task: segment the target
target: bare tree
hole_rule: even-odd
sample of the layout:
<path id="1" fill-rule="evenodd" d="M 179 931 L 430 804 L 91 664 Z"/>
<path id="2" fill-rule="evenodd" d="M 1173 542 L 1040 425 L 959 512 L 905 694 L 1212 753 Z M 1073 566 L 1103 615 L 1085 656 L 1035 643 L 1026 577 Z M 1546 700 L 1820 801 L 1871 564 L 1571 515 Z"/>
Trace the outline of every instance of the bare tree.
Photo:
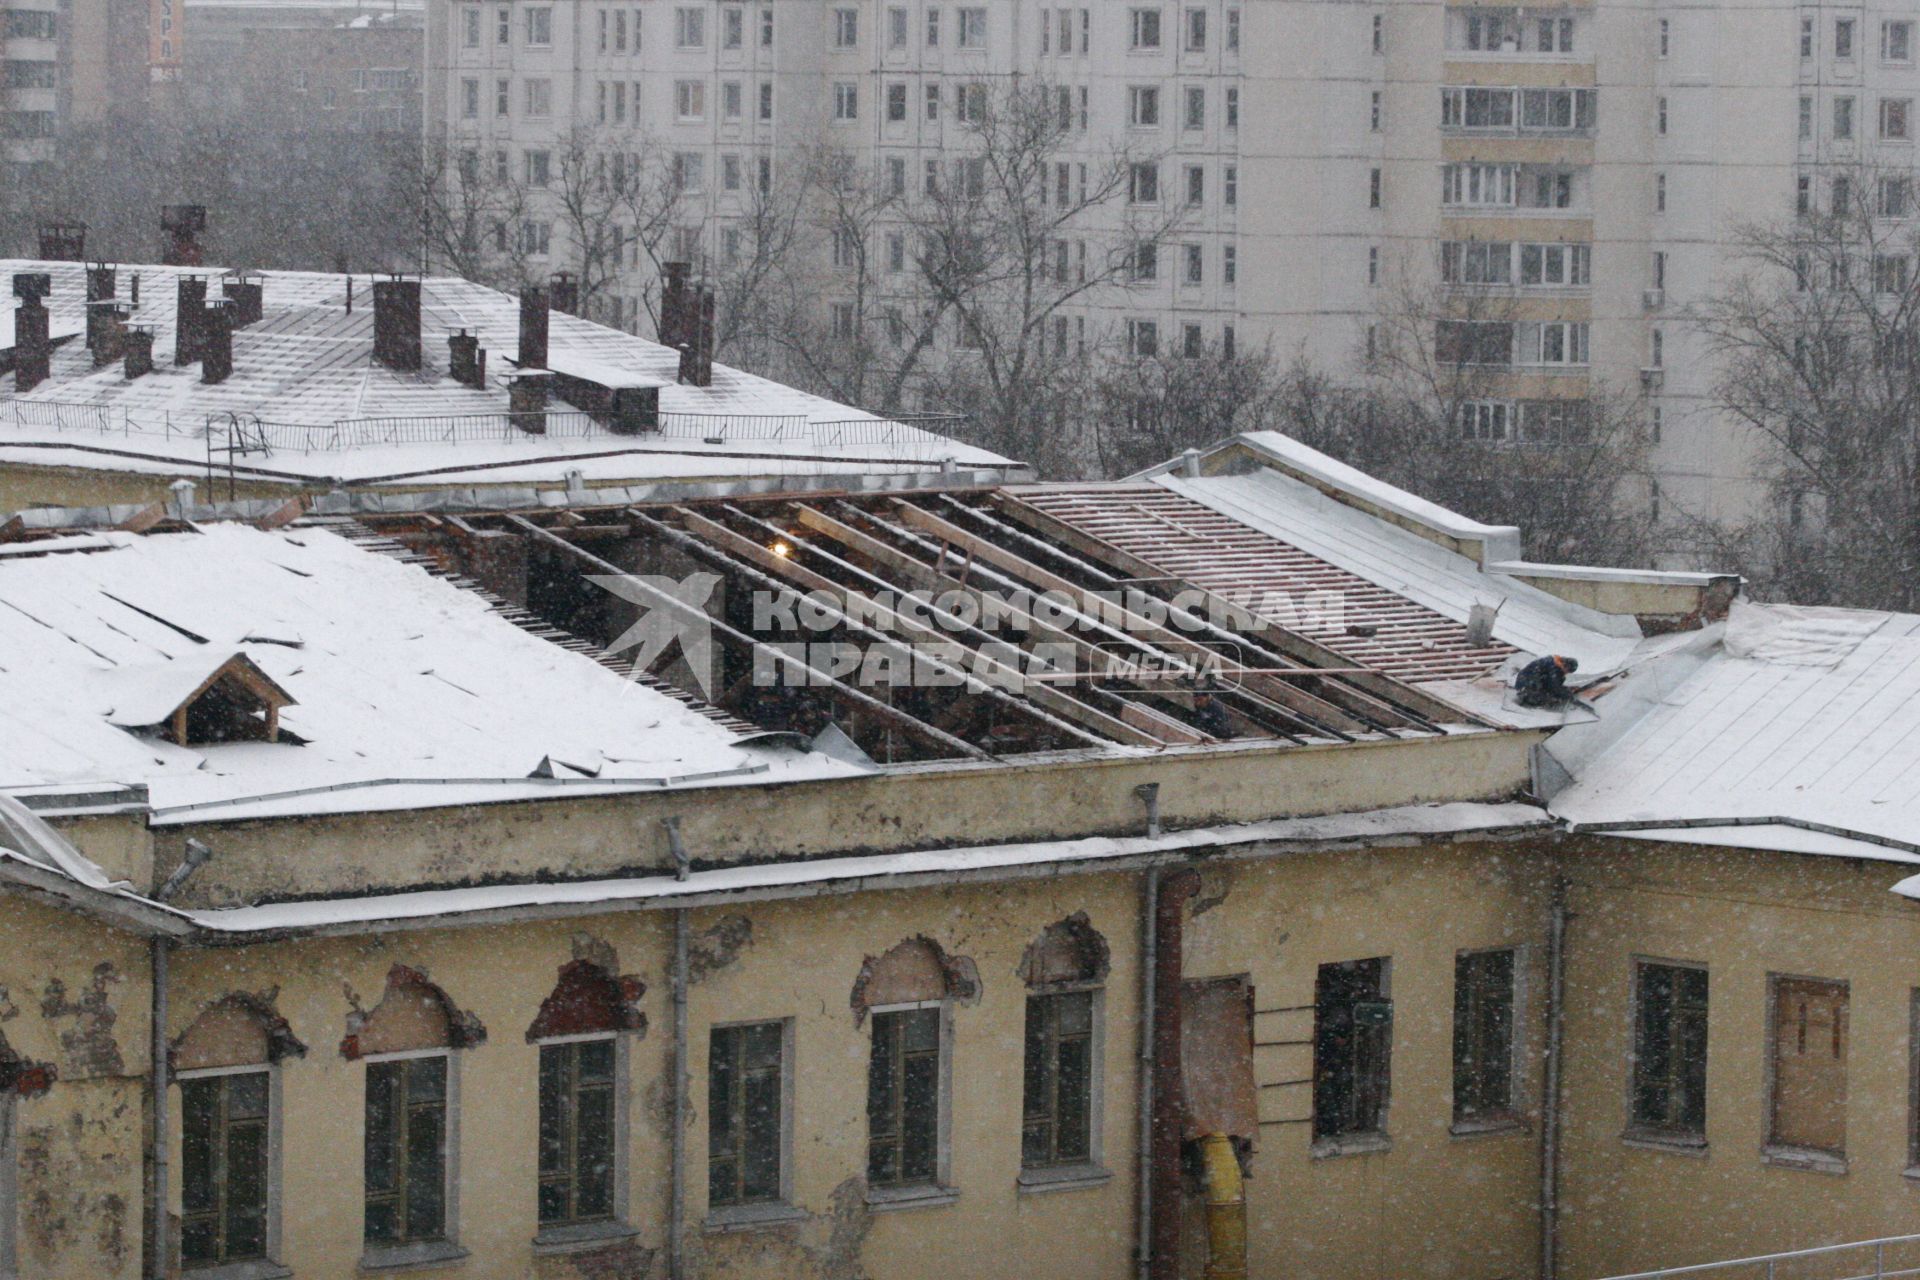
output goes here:
<path id="1" fill-rule="evenodd" d="M 533 208 L 526 187 L 507 169 L 503 153 L 489 159 L 474 147 L 454 148 L 443 140 L 432 140 L 423 147 L 412 181 L 413 221 L 424 239 L 428 268 L 501 288 L 515 288 L 528 278 L 529 271 L 522 230 Z"/>
<path id="2" fill-rule="evenodd" d="M 1275 364 L 1269 351 L 1237 351 L 1212 344 L 1161 351 L 1150 357 L 1101 360 L 1092 376 L 1091 429 L 1101 473 L 1117 477 L 1143 469 L 1188 449 L 1204 447 L 1241 432 L 1282 429 L 1289 423 L 1287 399 L 1293 383 Z"/>
<path id="3" fill-rule="evenodd" d="M 638 263 L 638 249 L 655 262 L 657 248 L 681 202 L 683 181 L 649 137 L 603 133 L 583 127 L 572 130 L 557 149 L 547 199 L 558 215 L 563 258 L 576 277 L 581 314 L 605 315 L 604 294 Z"/>
<path id="4" fill-rule="evenodd" d="M 1831 203 L 1786 222 L 1750 226 L 1741 233 L 1742 272 L 1692 316 L 1718 364 L 1714 407 L 1757 440 L 1775 504 L 1752 519 L 1708 531 L 1766 593 L 1798 601 L 1907 610 L 1920 606 L 1920 280 L 1916 280 L 1915 177 L 1911 167 L 1859 165 L 1827 170 Z"/>

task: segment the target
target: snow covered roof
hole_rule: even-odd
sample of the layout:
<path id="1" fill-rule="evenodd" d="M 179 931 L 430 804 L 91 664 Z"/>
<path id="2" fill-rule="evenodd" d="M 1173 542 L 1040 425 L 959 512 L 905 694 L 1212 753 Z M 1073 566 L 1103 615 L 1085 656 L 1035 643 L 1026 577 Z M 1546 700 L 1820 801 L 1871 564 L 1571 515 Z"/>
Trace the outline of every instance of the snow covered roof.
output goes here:
<path id="1" fill-rule="evenodd" d="M 317 527 L 271 531 L 220 523 L 185 533 L 101 536 L 108 546 L 79 553 L 0 557 L 0 790 L 31 792 L 89 782 L 147 786 L 155 822 L 416 807 L 655 787 L 693 780 L 754 782 L 855 772 L 840 761 L 748 744 L 700 712 L 516 627 L 474 593 Z M 239 654 L 295 701 L 279 710 L 280 740 L 180 746 L 136 725 Z"/>
<path id="2" fill-rule="evenodd" d="M 1012 461 L 908 422 L 879 416 L 719 364 L 708 387 L 678 384 L 678 351 L 556 310 L 550 317 L 549 363 L 593 370 L 621 385 L 660 386 L 660 428 L 642 435 L 622 434 L 561 402 L 552 403 L 544 435 L 522 431 L 508 416 L 507 374 L 518 351 L 519 299 L 465 280 L 430 277 L 422 285 L 422 370 L 399 371 L 374 361 L 372 277 L 264 271 L 263 319 L 233 333 L 233 373 L 224 383 L 204 383 L 199 362 L 176 365 L 178 278 L 204 276 L 215 299 L 228 279 L 220 270 L 124 264 L 117 268 L 116 297 L 130 301 L 137 279 L 140 302 L 130 321 L 155 330 L 154 371 L 130 382 L 117 361 L 97 368 L 84 344 L 70 340 L 53 352 L 52 377 L 22 396 L 0 381 L 0 461 L 140 471 L 205 470 L 211 441 L 222 467 L 254 480 L 294 484 L 410 485 L 478 474 L 516 483 L 557 482 L 570 470 L 592 471 L 587 480 L 640 480 L 666 476 L 754 476 L 819 470 L 913 472 L 940 466 L 1017 468 Z M 16 260 L 0 262 L 0 281 L 27 270 L 51 275 L 50 311 L 56 335 L 84 328 L 86 264 Z M 489 357 L 489 385 L 477 390 L 450 377 L 448 337 L 463 330 L 476 335 Z M 228 430 L 234 414 L 246 430 Z"/>
<path id="3" fill-rule="evenodd" d="M 1630 833 L 1638 838 L 1920 862 L 1920 616 L 1840 609 L 1815 609 L 1736 602 L 1726 623 L 1636 671 L 1595 703 L 1600 720 L 1564 729 L 1548 741 L 1547 751 L 1564 776 L 1550 809 L 1576 829 Z"/>

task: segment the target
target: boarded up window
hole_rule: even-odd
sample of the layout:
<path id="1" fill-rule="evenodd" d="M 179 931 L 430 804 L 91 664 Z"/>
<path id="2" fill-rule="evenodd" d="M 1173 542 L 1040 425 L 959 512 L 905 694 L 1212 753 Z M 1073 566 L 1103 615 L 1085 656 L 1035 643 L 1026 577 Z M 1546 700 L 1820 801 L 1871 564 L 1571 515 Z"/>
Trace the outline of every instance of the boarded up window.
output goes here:
<path id="1" fill-rule="evenodd" d="M 1455 982 L 1453 1066 L 1454 1086 L 1454 1122 L 1488 1121 L 1513 1114 L 1514 1108 L 1514 1075 L 1516 951 L 1508 949 L 1463 954 L 1456 957 Z"/>
<path id="2" fill-rule="evenodd" d="M 1704 968 L 1644 961 L 1637 962 L 1632 1103 L 1633 1125 L 1671 1135 L 1705 1137 L 1708 1038 L 1708 974 Z"/>
<path id="3" fill-rule="evenodd" d="M 1388 959 L 1375 958 L 1320 966 L 1316 983 L 1314 1057 L 1314 1139 L 1383 1132 L 1389 1095 L 1392 1011 L 1386 992 Z"/>
<path id="4" fill-rule="evenodd" d="M 1253 1071 L 1253 987 L 1243 975 L 1183 982 L 1182 987 L 1182 1075 L 1187 1117 L 1185 1137 L 1189 1140 L 1222 1133 L 1250 1149 L 1258 1132 L 1257 1089 Z"/>
<path id="5" fill-rule="evenodd" d="M 1843 982 L 1779 977 L 1773 978 L 1772 1103 L 1771 1143 L 1843 1155 L 1846 1141 L 1848 985 Z"/>

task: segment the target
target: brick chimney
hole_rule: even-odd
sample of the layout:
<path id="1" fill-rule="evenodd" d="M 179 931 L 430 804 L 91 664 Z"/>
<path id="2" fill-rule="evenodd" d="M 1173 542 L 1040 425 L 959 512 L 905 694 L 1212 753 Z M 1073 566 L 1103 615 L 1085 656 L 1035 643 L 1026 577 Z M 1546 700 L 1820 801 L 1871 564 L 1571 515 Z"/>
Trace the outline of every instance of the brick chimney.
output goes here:
<path id="1" fill-rule="evenodd" d="M 419 279 L 394 275 L 388 279 L 374 281 L 374 358 L 383 365 L 399 371 L 418 371 L 422 366 L 421 327 L 421 283 Z"/>
<path id="2" fill-rule="evenodd" d="M 208 305 L 203 309 L 200 332 L 202 348 L 202 383 L 217 384 L 226 381 L 233 371 L 233 337 L 234 304 L 228 300 Z"/>
<path id="3" fill-rule="evenodd" d="M 687 341 L 685 314 L 688 294 L 687 279 L 690 264 L 683 262 L 668 262 L 662 265 L 665 276 L 657 329 L 657 339 L 663 345 L 677 348 Z"/>
<path id="4" fill-rule="evenodd" d="M 544 434 L 546 430 L 546 413 L 552 375 L 543 369 L 532 373 L 522 371 L 509 378 L 510 419 L 515 426 L 529 434 Z"/>
<path id="5" fill-rule="evenodd" d="M 237 330 L 261 322 L 264 314 L 264 282 L 260 276 L 241 275 L 225 281 L 224 292 L 234 309 L 233 325 Z"/>
<path id="6" fill-rule="evenodd" d="M 102 358 L 100 353 L 103 338 L 109 325 L 108 309 L 98 304 L 111 302 L 116 297 L 116 272 L 112 265 L 102 262 L 89 264 L 86 273 L 87 322 L 86 335 L 87 346 L 95 355 L 96 363 L 104 363 L 114 358 L 111 354 Z"/>
<path id="7" fill-rule="evenodd" d="M 449 374 L 457 382 L 476 389 L 484 389 L 486 385 L 486 353 L 480 348 L 478 336 L 464 329 L 448 337 L 449 353 Z"/>
<path id="8" fill-rule="evenodd" d="M 130 381 L 152 372 L 154 367 L 153 359 L 154 331 L 151 326 L 142 324 L 129 327 L 123 338 L 124 360 L 124 375 Z"/>
<path id="9" fill-rule="evenodd" d="M 46 261 L 83 261 L 88 224 L 81 222 L 45 221 L 38 225 L 39 258 Z"/>
<path id="10" fill-rule="evenodd" d="M 95 368 L 100 367 L 119 359 L 125 348 L 126 324 L 131 315 L 131 308 L 126 302 L 112 299 L 88 303 L 87 319 L 89 344 Z"/>
<path id="11" fill-rule="evenodd" d="M 551 274 L 549 286 L 551 309 L 573 315 L 579 315 L 579 291 L 578 280 L 571 272 L 559 271 Z"/>
<path id="12" fill-rule="evenodd" d="M 202 264 L 202 250 L 198 238 L 207 225 L 207 211 L 203 205 L 169 205 L 162 208 L 161 224 L 165 237 L 162 249 L 162 264 L 172 266 L 198 266 Z"/>
<path id="13" fill-rule="evenodd" d="M 177 278 L 176 335 L 175 366 L 193 363 L 202 358 L 205 304 L 208 290 L 206 277 L 182 275 Z"/>
<path id="14" fill-rule="evenodd" d="M 703 387 L 711 385 L 711 371 L 715 329 L 715 300 L 710 286 L 688 284 L 689 264 L 682 262 L 664 263 L 665 276 L 657 334 L 659 342 L 679 351 L 678 379 L 683 383 Z"/>
<path id="15" fill-rule="evenodd" d="M 549 356 L 549 341 L 550 299 L 546 289 L 538 286 L 525 286 L 520 294 L 520 312 L 518 364 L 521 369 L 545 369 Z"/>
<path id="16" fill-rule="evenodd" d="M 17 393 L 25 393 L 51 376 L 50 316 L 43 300 L 51 293 L 51 276 L 46 273 L 18 273 L 13 278 L 13 293 L 20 301 L 15 313 L 15 373 Z"/>

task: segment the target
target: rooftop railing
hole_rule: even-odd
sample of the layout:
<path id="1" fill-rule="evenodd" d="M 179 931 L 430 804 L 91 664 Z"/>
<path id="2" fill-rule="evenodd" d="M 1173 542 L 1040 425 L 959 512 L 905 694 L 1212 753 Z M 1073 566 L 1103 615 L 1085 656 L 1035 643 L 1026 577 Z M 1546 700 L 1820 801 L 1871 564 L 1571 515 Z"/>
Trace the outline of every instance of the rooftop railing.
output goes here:
<path id="1" fill-rule="evenodd" d="M 1920 1235 L 1902 1235 L 1763 1255 L 1614 1276 L 1607 1280 L 1671 1280 L 1678 1277 L 1699 1277 L 1703 1280 L 1893 1280 L 1897 1277 L 1920 1276 Z"/>

